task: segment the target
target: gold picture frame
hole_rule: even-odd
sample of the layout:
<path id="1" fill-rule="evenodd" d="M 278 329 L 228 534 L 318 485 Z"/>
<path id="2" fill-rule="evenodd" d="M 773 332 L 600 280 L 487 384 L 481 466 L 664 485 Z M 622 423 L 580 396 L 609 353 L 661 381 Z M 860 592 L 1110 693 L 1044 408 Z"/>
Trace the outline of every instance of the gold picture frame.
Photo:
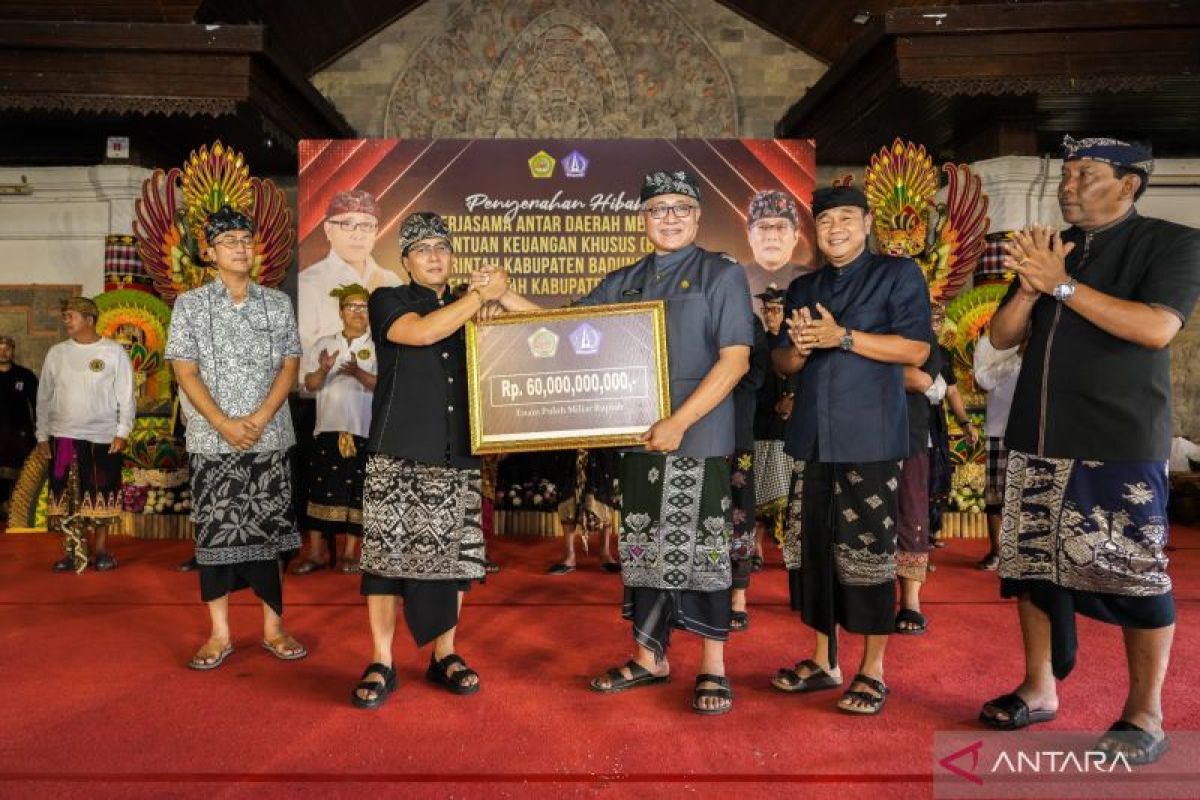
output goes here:
<path id="1" fill-rule="evenodd" d="M 671 414 L 667 351 L 665 304 L 662 300 L 509 313 L 486 322 L 466 324 L 466 343 L 471 452 L 480 454 L 639 445 L 641 436 L 653 423 Z"/>

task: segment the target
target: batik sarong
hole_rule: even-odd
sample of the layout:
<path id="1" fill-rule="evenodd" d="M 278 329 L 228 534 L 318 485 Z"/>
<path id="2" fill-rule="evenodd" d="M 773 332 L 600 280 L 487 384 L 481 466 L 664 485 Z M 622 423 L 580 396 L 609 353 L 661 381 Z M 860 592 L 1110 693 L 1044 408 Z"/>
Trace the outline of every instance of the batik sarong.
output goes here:
<path id="1" fill-rule="evenodd" d="M 750 450 L 736 451 L 730 461 L 731 471 L 732 524 L 733 530 L 730 551 L 732 574 L 732 589 L 748 589 L 752 570 L 752 557 L 754 553 L 755 525 L 755 477 L 754 452 Z"/>
<path id="2" fill-rule="evenodd" d="M 894 631 L 898 465 L 896 461 L 844 464 L 796 461 L 788 522 L 782 551 L 788 569 L 791 607 L 800 612 L 805 624 L 830 636 L 831 658 L 836 658 L 835 628 L 839 626 L 852 633 L 883 636 Z"/>
<path id="3" fill-rule="evenodd" d="M 283 611 L 280 565 L 298 550 L 301 542 L 292 501 L 290 459 L 284 450 L 246 453 L 190 454 L 189 461 L 196 543 L 196 551 L 202 601 L 209 602 L 244 588 L 251 588 L 257 596 L 279 614 Z"/>
<path id="4" fill-rule="evenodd" d="M 1174 624 L 1175 610 L 1166 554 L 1168 482 L 1165 462 L 1104 462 L 1040 457 L 1016 451 L 1009 451 L 1003 522 L 1000 537 L 1001 592 L 1004 597 L 1026 596 L 1051 619 L 1053 673 L 1062 680 L 1073 668 L 1077 647 L 1074 612 L 1122 627 L 1153 629 Z"/>
<path id="5" fill-rule="evenodd" d="M 485 576 L 485 548 L 481 525 L 481 477 L 479 471 L 428 465 L 409 460 L 373 453 L 368 457 L 363 495 L 363 540 L 360 567 L 363 572 L 386 578 L 403 578 L 419 580 L 479 580 Z"/>
<path id="6" fill-rule="evenodd" d="M 361 536 L 362 508 L 362 492 L 367 454 L 365 449 L 366 439 L 342 432 L 323 432 L 316 437 L 312 449 L 308 486 L 307 528 L 327 534 L 345 533 L 352 536 Z"/>
<path id="7" fill-rule="evenodd" d="M 87 530 L 113 524 L 120 519 L 121 507 L 119 498 L 123 457 L 121 453 L 109 453 L 111 443 L 99 443 L 62 437 L 49 439 L 51 454 L 49 468 L 47 521 L 49 530 L 64 534 L 64 552 L 73 558 L 77 572 L 82 572 L 88 563 Z"/>
<path id="8" fill-rule="evenodd" d="M 761 522 L 778 543 L 782 543 L 787 516 L 788 500 L 791 485 L 794 460 L 784 452 L 784 442 L 780 440 L 761 440 L 755 442 L 754 472 L 756 519 Z"/>

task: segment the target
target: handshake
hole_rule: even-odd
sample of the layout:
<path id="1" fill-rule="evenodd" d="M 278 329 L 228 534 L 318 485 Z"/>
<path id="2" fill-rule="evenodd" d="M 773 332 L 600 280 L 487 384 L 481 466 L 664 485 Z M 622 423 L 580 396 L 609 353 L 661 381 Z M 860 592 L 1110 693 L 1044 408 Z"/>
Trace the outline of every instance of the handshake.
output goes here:
<path id="1" fill-rule="evenodd" d="M 471 271 L 468 291 L 478 291 L 481 299 L 484 303 L 499 301 L 509 290 L 507 274 L 499 265 L 484 265 L 479 270 Z"/>

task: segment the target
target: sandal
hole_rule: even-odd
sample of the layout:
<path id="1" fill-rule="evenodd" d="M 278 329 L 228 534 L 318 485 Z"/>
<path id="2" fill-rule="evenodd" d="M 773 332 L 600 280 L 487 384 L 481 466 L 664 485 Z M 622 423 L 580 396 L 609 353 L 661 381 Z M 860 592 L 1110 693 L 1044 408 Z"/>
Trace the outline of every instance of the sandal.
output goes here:
<path id="1" fill-rule="evenodd" d="M 780 668 L 772 682 L 772 686 L 779 691 L 786 693 L 802 693 L 825 690 L 839 687 L 843 684 L 841 678 L 834 676 L 812 660 L 805 660 L 796 664 L 794 668 Z M 799 674 L 801 669 L 805 669 L 809 671 L 808 677 L 803 677 Z"/>
<path id="2" fill-rule="evenodd" d="M 293 571 L 294 575 L 304 575 L 309 574 L 317 570 L 323 569 L 328 566 L 328 562 L 320 562 L 310 559 L 301 562 Z"/>
<path id="3" fill-rule="evenodd" d="M 855 675 L 851 683 L 851 688 L 856 683 L 865 685 L 876 691 L 877 695 L 866 691 L 850 689 L 843 693 L 842 697 L 837 705 L 837 709 L 845 713 L 862 715 L 866 716 L 879 714 L 885 705 L 886 699 L 890 691 L 886 685 L 881 681 L 859 673 Z M 842 704 L 847 700 L 865 704 L 865 707 Z"/>
<path id="4" fill-rule="evenodd" d="M 745 631 L 749 626 L 749 616 L 747 612 L 743 611 L 733 611 L 730 619 L 729 630 L 732 632 Z"/>
<path id="5" fill-rule="evenodd" d="M 463 680 L 473 676 L 478 677 L 478 673 L 468 667 L 461 657 L 456 654 L 452 653 L 438 661 L 431 654 L 431 661 L 426 673 L 426 679 L 447 689 L 456 695 L 469 695 L 480 691 L 481 685 L 478 681 L 473 684 L 465 684 Z M 455 664 L 461 665 L 462 669 L 450 673 L 449 668 Z"/>
<path id="6" fill-rule="evenodd" d="M 501 569 L 501 565 L 494 561 L 487 560 L 485 563 L 485 574 L 493 574 L 498 573 Z"/>
<path id="7" fill-rule="evenodd" d="M 996 554 L 988 554 L 976 564 L 976 567 L 981 570 L 988 571 L 997 571 L 1000 557 Z"/>
<path id="8" fill-rule="evenodd" d="M 94 568 L 98 571 L 108 571 L 113 570 L 117 567 L 117 563 L 114 557 L 107 551 L 96 554 L 94 561 Z"/>
<path id="9" fill-rule="evenodd" d="M 547 570 L 547 574 L 556 576 L 569 574 L 575 571 L 576 567 L 573 565 L 569 565 L 561 562 L 553 565 Z"/>
<path id="10" fill-rule="evenodd" d="M 621 573 L 621 564 L 617 561 L 606 561 L 601 564 L 602 570 L 609 573 Z"/>
<path id="11" fill-rule="evenodd" d="M 623 666 L 628 669 L 631 677 L 627 678 L 622 674 L 620 667 L 612 668 L 606 671 L 605 675 L 592 680 L 589 687 L 594 691 L 602 693 L 616 693 L 640 686 L 669 682 L 669 675 L 655 675 L 637 662 L 631 659 Z M 607 678 L 608 685 L 604 686 L 601 682 Z"/>
<path id="12" fill-rule="evenodd" d="M 994 729 L 1001 730 L 1018 730 L 1033 724 L 1051 721 L 1056 718 L 1056 711 L 1045 709 L 1030 709 L 1025 700 L 1015 693 L 1009 693 L 993 699 L 984 704 L 978 717 L 980 722 Z M 999 712 L 1006 715 L 1007 719 L 1000 719 L 995 712 Z M 988 708 L 995 709 L 990 714 Z"/>
<path id="13" fill-rule="evenodd" d="M 301 659 L 307 656 L 307 650 L 288 633 L 283 633 L 271 640 L 263 640 L 262 647 L 279 659 L 287 661 Z"/>
<path id="14" fill-rule="evenodd" d="M 928 626 L 928 622 L 925 616 L 919 612 L 912 609 L 901 608 L 895 619 L 895 630 L 896 634 L 918 636 L 926 633 Z"/>
<path id="15" fill-rule="evenodd" d="M 360 574 L 359 560 L 355 558 L 344 558 L 339 568 L 342 574 Z"/>
<path id="16" fill-rule="evenodd" d="M 761 555 L 756 554 L 751 556 L 751 572 L 758 572 L 762 570 L 764 565 L 764 561 Z"/>
<path id="17" fill-rule="evenodd" d="M 203 647 L 192 657 L 187 666 L 192 669 L 200 671 L 205 671 L 215 669 L 223 664 L 227 657 L 233 652 L 233 648 L 231 644 L 226 644 L 222 650 L 214 656 L 210 655 L 201 656 L 205 648 Z"/>
<path id="18" fill-rule="evenodd" d="M 711 674 L 701 673 L 696 676 L 696 686 L 692 706 L 693 712 L 703 715 L 719 715 L 727 713 L 732 710 L 733 696 L 727 677 Z M 715 708 L 708 708 L 701 705 L 701 700 L 706 697 L 715 697 L 727 701 L 722 705 Z M 706 682 L 718 684 L 718 688 L 700 688 L 701 684 Z"/>
<path id="19" fill-rule="evenodd" d="M 1104 753 L 1106 762 L 1113 763 L 1122 757 L 1130 766 L 1140 766 L 1156 763 L 1168 750 L 1168 739 L 1165 734 L 1159 739 L 1140 727 L 1124 720 L 1118 720 L 1111 725 L 1107 732 L 1097 743 L 1096 749 Z"/>
<path id="20" fill-rule="evenodd" d="M 352 702 L 355 707 L 366 709 L 372 709 L 381 706 L 392 692 L 396 689 L 398 681 L 394 666 L 387 666 L 378 662 L 370 664 L 364 672 L 360 681 L 352 693 Z M 362 697 L 359 692 L 373 692 L 374 696 Z M 381 680 L 366 680 L 373 674 L 383 679 Z"/>

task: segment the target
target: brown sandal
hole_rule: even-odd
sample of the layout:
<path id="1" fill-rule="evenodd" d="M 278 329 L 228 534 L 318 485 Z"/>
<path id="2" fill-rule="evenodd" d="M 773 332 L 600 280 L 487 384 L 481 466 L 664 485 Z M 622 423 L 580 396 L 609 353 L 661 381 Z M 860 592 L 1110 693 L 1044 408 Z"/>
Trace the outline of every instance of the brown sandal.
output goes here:
<path id="1" fill-rule="evenodd" d="M 261 646 L 281 660 L 289 661 L 301 659 L 308 655 L 306 648 L 288 633 L 284 633 L 271 640 L 264 640 Z"/>

